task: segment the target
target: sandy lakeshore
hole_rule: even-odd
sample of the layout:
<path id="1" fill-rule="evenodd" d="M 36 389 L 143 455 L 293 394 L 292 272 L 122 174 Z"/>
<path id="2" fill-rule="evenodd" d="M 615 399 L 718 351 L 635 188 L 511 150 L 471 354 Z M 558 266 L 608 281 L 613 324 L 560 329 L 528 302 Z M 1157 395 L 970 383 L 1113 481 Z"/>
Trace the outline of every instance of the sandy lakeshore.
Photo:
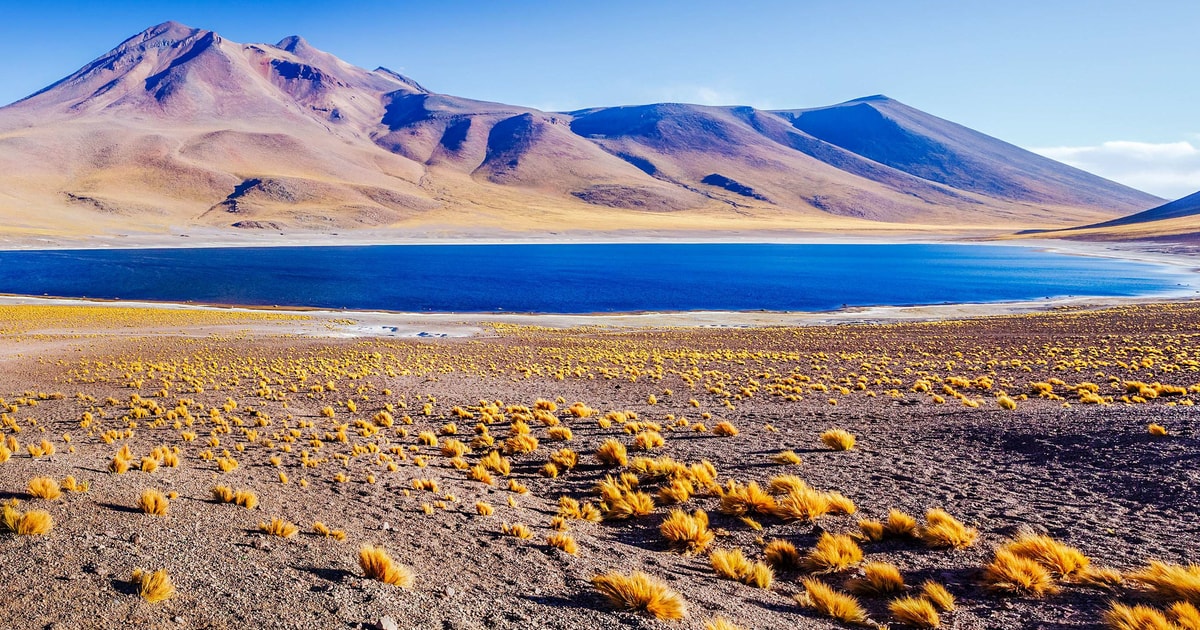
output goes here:
<path id="1" fill-rule="evenodd" d="M 1200 334 L 1200 303 L 1058 304 L 1058 309 L 988 315 L 974 307 L 925 307 L 900 314 L 655 314 L 614 319 L 387 315 L 66 303 L 15 297 L 0 302 L 0 394 L 11 458 L 0 464 L 0 499 L 17 500 L 16 511 L 48 511 L 54 528 L 42 537 L 0 534 L 6 604 L 0 626 L 77 627 L 701 628 L 721 617 L 747 628 L 844 627 L 803 605 L 803 579 L 814 578 L 839 589 L 862 574 L 863 561 L 896 565 L 913 595 L 927 579 L 945 585 L 958 601 L 942 625 L 955 628 L 1099 628 L 1111 602 L 1169 603 L 1135 576 L 1150 561 L 1193 562 L 1199 513 L 1196 473 L 1183 464 L 1195 455 L 1200 372 L 1192 351 Z M 962 550 L 934 548 L 910 538 L 858 541 L 864 558 L 834 571 L 776 566 L 768 589 L 718 577 L 707 556 L 715 549 L 740 549 L 751 561 L 763 561 L 765 543 L 781 539 L 804 557 L 825 533 L 861 536 L 860 520 L 885 519 L 893 508 L 916 518 L 936 507 L 978 533 Z M 1055 593 L 1001 592 L 985 578 L 996 549 L 1021 533 L 1045 533 L 1126 577 L 1107 584 L 1079 576 L 1052 577 Z M 762 505 L 739 516 L 725 495 L 781 476 L 796 475 L 818 492 L 838 492 L 853 502 L 853 514 L 785 517 Z M 638 569 L 661 580 L 687 604 L 682 621 L 660 621 L 616 609 L 599 596 L 589 581 L 600 573 Z M 673 550 L 659 528 L 674 507 L 705 511 L 715 538 L 692 555 Z M 608 475 L 633 474 L 651 502 L 649 514 L 619 519 L 596 486 Z M 362 544 L 377 544 L 412 570 L 409 589 L 369 580 L 356 560 Z M 133 569 L 165 570 L 176 588 L 173 598 L 152 604 L 137 596 Z M 30 479 L 68 476 L 91 485 L 52 501 L 31 496 Z M 871 622 L 898 626 L 887 605 L 896 596 L 859 596 Z M 140 512 L 138 498 L 148 489 L 175 494 L 164 517 Z M 560 498 L 568 496 L 605 514 L 599 522 L 562 517 Z M 602 442 L 616 440 L 629 451 L 625 465 L 607 465 L 596 457 Z M 252 510 L 212 498 L 215 486 L 256 494 Z M 666 463 L 710 464 L 712 480 L 694 470 L 681 477 L 653 472 Z M 849 452 L 831 450 L 819 437 L 833 427 L 856 436 Z M 474 471 L 486 457 L 504 457 L 508 474 L 492 471 L 486 484 Z M 300 531 L 288 538 L 259 530 L 277 516 Z M 577 553 L 566 553 L 547 542 L 554 533 L 570 536 Z M 316 521 L 343 532 L 345 541 L 312 533 Z M 691 474 L 683 501 L 663 489 Z M 127 445 L 127 472 L 111 472 Z M 515 523 L 529 528 L 529 539 L 511 535 Z M 1166 436 L 1150 436 L 1148 424 L 1164 426 Z M 800 464 L 774 461 L 791 450 Z"/>

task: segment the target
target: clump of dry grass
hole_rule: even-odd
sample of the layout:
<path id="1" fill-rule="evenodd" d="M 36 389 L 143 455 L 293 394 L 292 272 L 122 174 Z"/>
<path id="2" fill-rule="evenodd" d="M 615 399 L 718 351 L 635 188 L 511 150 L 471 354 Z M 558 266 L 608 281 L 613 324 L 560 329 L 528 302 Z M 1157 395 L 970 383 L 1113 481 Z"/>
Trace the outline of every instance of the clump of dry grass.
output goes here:
<path id="1" fill-rule="evenodd" d="M 526 540 L 533 537 L 533 532 L 527 525 L 520 523 L 509 524 L 507 523 L 503 523 L 501 529 L 502 533 L 509 536 L 515 537 L 522 540 Z"/>
<path id="2" fill-rule="evenodd" d="M 312 529 L 315 534 L 340 541 L 344 541 L 346 539 L 346 535 L 344 531 L 339 529 L 332 529 L 320 521 L 315 521 L 312 526 Z"/>
<path id="3" fill-rule="evenodd" d="M 934 508 L 926 512 L 926 524 L 918 530 L 917 536 L 928 546 L 932 548 L 946 548 L 961 549 L 971 546 L 978 537 L 978 531 L 965 525 L 943 510 Z"/>
<path id="4" fill-rule="evenodd" d="M 936 604 L 923 597 L 901 597 L 889 603 L 889 611 L 898 623 L 902 625 L 915 628 L 930 629 L 939 628 L 941 623 Z"/>
<path id="5" fill-rule="evenodd" d="M 716 617 L 705 623 L 705 630 L 743 630 L 745 629 L 723 617 Z"/>
<path id="6" fill-rule="evenodd" d="M 883 523 L 877 520 L 871 519 L 864 519 L 859 521 L 858 525 L 860 530 L 859 537 L 865 541 L 872 542 L 877 542 L 883 540 L 885 531 L 885 527 Z"/>
<path id="7" fill-rule="evenodd" d="M 717 436 L 726 437 L 730 437 L 737 436 L 740 432 L 730 421 L 721 421 L 712 427 L 711 433 Z"/>
<path id="8" fill-rule="evenodd" d="M 148 515 L 163 516 L 167 515 L 169 507 L 169 501 L 165 495 L 158 491 L 153 489 L 148 489 L 143 491 L 139 499 L 137 506 L 139 510 Z"/>
<path id="9" fill-rule="evenodd" d="M 802 462 L 801 458 L 792 450 L 785 450 L 771 457 L 771 460 L 776 463 L 782 465 L 800 465 Z"/>
<path id="10" fill-rule="evenodd" d="M 595 454 L 596 458 L 603 464 L 611 467 L 618 466 L 624 466 L 628 464 L 628 459 L 626 447 L 615 439 L 609 438 L 604 441 L 597 450 Z"/>
<path id="11" fill-rule="evenodd" d="M 954 611 L 956 604 L 954 596 L 941 584 L 928 579 L 921 585 L 922 595 L 929 600 L 942 612 Z"/>
<path id="12" fill-rule="evenodd" d="M 1078 573 L 1075 577 L 1075 582 L 1081 585 L 1087 586 L 1104 590 L 1113 590 L 1121 586 L 1124 582 L 1124 576 L 1118 570 L 1090 565 Z"/>
<path id="13" fill-rule="evenodd" d="M 561 550 L 571 555 L 576 555 L 578 552 L 578 546 L 574 538 L 564 533 L 557 532 L 547 536 L 547 542 L 550 546 Z"/>
<path id="14" fill-rule="evenodd" d="M 359 550 L 358 561 L 366 576 L 371 579 L 404 588 L 408 588 L 412 585 L 413 577 L 411 570 L 407 567 L 396 563 L 383 548 L 364 544 Z"/>
<path id="15" fill-rule="evenodd" d="M 917 522 L 914 517 L 896 509 L 889 510 L 888 517 L 883 527 L 883 531 L 884 537 L 894 538 L 913 537 L 917 535 Z"/>
<path id="16" fill-rule="evenodd" d="M 1141 604 L 1129 606 L 1114 602 L 1111 608 L 1104 614 L 1104 621 L 1111 630 L 1179 630 L 1178 626 L 1173 623 L 1159 610 Z"/>
<path id="17" fill-rule="evenodd" d="M 78 481 L 71 475 L 65 477 L 61 483 L 62 489 L 69 492 L 82 493 L 88 492 L 90 488 L 90 483 L 86 481 Z"/>
<path id="18" fill-rule="evenodd" d="M 634 449 L 647 451 L 662 447 L 665 443 L 665 440 L 659 432 L 652 430 L 640 431 L 635 437 L 634 442 Z"/>
<path id="19" fill-rule="evenodd" d="M 823 443 L 830 448 L 836 451 L 848 451 L 853 449 L 857 440 L 854 435 L 842 429 L 831 429 L 821 434 L 820 438 Z"/>
<path id="20" fill-rule="evenodd" d="M 1051 593 L 1057 592 L 1051 573 L 1043 566 L 1032 560 L 1016 555 L 1006 549 L 1002 548 L 997 550 L 991 563 L 985 567 L 983 580 L 988 588 L 1001 593 L 1018 595 L 1026 594 L 1038 597 Z"/>
<path id="21" fill-rule="evenodd" d="M 238 505 L 247 509 L 255 509 L 259 503 L 259 500 L 255 492 L 245 489 L 238 489 L 233 496 L 233 502 Z"/>
<path id="22" fill-rule="evenodd" d="M 715 535 L 708 527 L 709 520 L 707 514 L 702 510 L 697 510 L 691 514 L 679 509 L 673 509 L 660 526 L 660 532 L 671 547 L 690 555 L 704 550 L 714 540 Z"/>
<path id="23" fill-rule="evenodd" d="M 505 440 L 503 449 L 506 454 L 517 454 L 534 452 L 538 446 L 538 439 L 528 434 L 517 434 Z"/>
<path id="24" fill-rule="evenodd" d="M 494 485 L 495 481 L 487 467 L 481 464 L 476 464 L 469 469 L 469 477 L 473 480 L 478 481 L 487 485 Z"/>
<path id="25" fill-rule="evenodd" d="M 290 538 L 294 536 L 298 533 L 299 529 L 295 524 L 278 517 L 273 517 L 269 523 L 260 522 L 258 528 L 264 533 L 273 536 L 285 538 Z"/>
<path id="26" fill-rule="evenodd" d="M 491 451 L 480 460 L 479 464 L 483 466 L 490 471 L 495 472 L 503 476 L 509 475 L 511 471 L 511 461 L 504 457 L 497 451 Z"/>
<path id="27" fill-rule="evenodd" d="M 669 620 L 682 619 L 686 612 L 686 607 L 681 596 L 661 581 L 642 572 L 635 571 L 628 575 L 612 572 L 593 577 L 591 581 L 599 593 L 615 607 L 644 613 L 658 619 Z"/>
<path id="28" fill-rule="evenodd" d="M 815 546 L 805 557 L 803 565 L 806 570 L 818 573 L 824 573 L 840 571 L 861 562 L 863 555 L 862 550 L 850 535 L 840 534 L 832 534 L 825 532 L 821 536 Z"/>
<path id="29" fill-rule="evenodd" d="M 477 513 L 481 516 L 491 516 L 494 512 L 494 507 L 487 503 L 482 501 L 478 501 L 475 505 Z"/>
<path id="30" fill-rule="evenodd" d="M 764 548 L 764 556 L 767 563 L 777 570 L 794 570 L 799 568 L 801 561 L 799 553 L 793 543 L 785 540 L 777 540 L 770 541 Z"/>
<path id="31" fill-rule="evenodd" d="M 905 584 L 899 569 L 894 564 L 883 562 L 869 562 L 862 566 L 864 574 L 862 578 L 852 578 L 846 582 L 846 590 L 859 596 L 877 596 L 901 592 L 905 589 Z"/>
<path id="32" fill-rule="evenodd" d="M 1167 429 L 1163 426 L 1156 423 L 1152 423 L 1148 425 L 1148 431 L 1150 435 L 1159 437 L 1168 435 Z"/>
<path id="33" fill-rule="evenodd" d="M 1088 567 L 1092 561 L 1077 549 L 1064 544 L 1048 536 L 1032 534 L 1023 534 L 1003 547 L 1015 555 L 1035 561 L 1061 577 L 1069 577 L 1077 574 Z"/>
<path id="34" fill-rule="evenodd" d="M 857 599 L 850 595 L 836 590 L 816 578 L 806 578 L 801 581 L 805 588 L 805 592 L 793 596 L 801 606 L 812 609 L 820 615 L 853 625 L 865 625 L 869 623 L 867 614 Z"/>
<path id="35" fill-rule="evenodd" d="M 601 481 L 598 488 L 600 493 L 600 509 L 605 519 L 612 520 L 618 520 L 650 514 L 654 507 L 653 499 L 644 492 L 633 489 L 628 482 L 619 481 L 608 475 L 605 480 Z"/>
<path id="36" fill-rule="evenodd" d="M 47 477 L 34 477 L 28 482 L 27 489 L 29 494 L 33 497 L 48 500 L 58 500 L 62 495 L 60 484 L 54 479 Z"/>
<path id="37" fill-rule="evenodd" d="M 725 514 L 735 516 L 743 516 L 749 514 L 771 514 L 777 506 L 776 499 L 763 490 L 756 481 L 742 485 L 734 480 L 730 480 L 722 493 L 719 510 Z"/>
<path id="38" fill-rule="evenodd" d="M 146 601 L 150 603 L 156 603 L 167 600 L 175 594 L 175 588 L 166 570 L 161 569 L 153 572 L 137 569 L 132 573 L 131 582 L 137 586 L 139 595 Z"/>
<path id="39" fill-rule="evenodd" d="M 768 589 L 773 581 L 774 573 L 769 566 L 761 562 L 752 562 L 747 559 L 740 549 L 720 549 L 712 552 L 709 558 L 714 571 L 722 578 L 741 582 L 748 585 L 764 589 Z"/>
<path id="40" fill-rule="evenodd" d="M 228 503 L 233 502 L 235 495 L 234 490 L 228 486 L 218 485 L 212 489 L 212 493 L 214 500 L 223 503 Z"/>
<path id="41" fill-rule="evenodd" d="M 46 535 L 53 529 L 54 521 L 52 517 L 48 512 L 41 510 L 34 510 L 24 513 L 16 509 L 18 501 L 14 500 L 3 504 L 2 511 L 3 518 L 0 522 L 4 529 L 18 535 Z"/>
<path id="42" fill-rule="evenodd" d="M 1146 568 L 1127 574 L 1129 579 L 1149 588 L 1153 595 L 1165 600 L 1184 601 L 1200 605 L 1200 565 L 1184 565 L 1170 564 L 1154 560 Z"/>

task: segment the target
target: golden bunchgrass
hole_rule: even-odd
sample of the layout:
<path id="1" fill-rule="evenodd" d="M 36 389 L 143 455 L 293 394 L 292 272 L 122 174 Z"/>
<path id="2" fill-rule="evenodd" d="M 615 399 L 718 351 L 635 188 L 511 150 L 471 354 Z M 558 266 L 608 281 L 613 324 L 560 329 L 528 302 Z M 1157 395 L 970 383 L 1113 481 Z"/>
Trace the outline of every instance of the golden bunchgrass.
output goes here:
<path id="1" fill-rule="evenodd" d="M 905 584 L 898 567 L 890 563 L 882 562 L 869 562 L 862 565 L 863 576 L 848 580 L 846 584 L 846 590 L 856 595 L 863 596 L 878 596 L 902 592 L 905 588 Z"/>
<path id="2" fill-rule="evenodd" d="M 799 568 L 801 563 L 800 555 L 793 543 L 785 540 L 778 539 L 770 541 L 763 549 L 765 561 L 776 570 L 794 570 Z"/>
<path id="3" fill-rule="evenodd" d="M 953 611 L 956 606 L 956 601 L 953 595 L 947 590 L 945 586 L 937 582 L 930 580 L 926 580 L 921 586 L 922 596 L 928 599 L 942 612 L 946 612 Z"/>
<path id="4" fill-rule="evenodd" d="M 28 482 L 27 489 L 29 494 L 33 497 L 48 500 L 58 500 L 62 495 L 62 491 L 58 481 L 48 477 L 34 477 Z"/>
<path id="5" fill-rule="evenodd" d="M 918 530 L 917 535 L 928 547 L 939 549 L 949 548 L 956 549 L 961 549 L 971 546 L 978 537 L 978 531 L 965 525 L 943 510 L 935 508 L 930 510 L 926 514 L 926 524 Z"/>
<path id="6" fill-rule="evenodd" d="M 802 563 L 806 570 L 816 573 L 827 573 L 841 571 L 857 564 L 863 560 L 863 551 L 850 535 L 825 533 L 820 536 L 815 546 L 805 557 Z"/>
<path id="7" fill-rule="evenodd" d="M 773 572 L 769 566 L 761 562 L 752 562 L 748 560 L 740 549 L 719 549 L 713 551 L 709 557 L 710 563 L 715 572 L 719 577 L 740 582 L 758 588 L 766 589 L 770 588 L 774 578 Z"/>
<path id="8" fill-rule="evenodd" d="M 409 588 L 413 582 L 413 576 L 411 570 L 406 566 L 396 563 L 382 547 L 365 545 L 360 548 L 358 555 L 358 562 L 367 578 L 403 588 Z"/>
<path id="9" fill-rule="evenodd" d="M 686 613 L 686 606 L 681 596 L 659 579 L 638 571 L 635 571 L 628 575 L 612 572 L 595 576 L 590 580 L 596 589 L 614 608 L 644 613 L 657 619 L 670 620 L 682 619 Z"/>
<path id="10" fill-rule="evenodd" d="M 164 601 L 172 597 L 176 591 L 175 587 L 166 570 L 162 569 L 153 572 L 137 569 L 132 574 L 131 581 L 138 589 L 138 594 L 149 603 L 156 603 Z"/>
<path id="11" fill-rule="evenodd" d="M 854 435 L 842 429 L 830 429 L 821 434 L 820 439 L 826 446 L 835 451 L 848 451 L 853 449 L 856 443 L 856 439 Z"/>
<path id="12" fill-rule="evenodd" d="M 596 458 L 603 464 L 611 467 L 620 466 L 624 466 L 628 464 L 628 459 L 626 447 L 615 439 L 609 438 L 604 441 L 597 450 L 595 454 Z"/>
<path id="13" fill-rule="evenodd" d="M 986 586 L 991 590 L 1010 595 L 1027 595 L 1038 597 L 1057 592 L 1058 589 L 1049 570 L 1040 564 L 1030 559 L 1016 555 L 1006 549 L 1002 548 L 997 550 L 993 559 L 984 569 L 983 580 Z"/>
<path id="14" fill-rule="evenodd" d="M 941 624 L 937 606 L 928 599 L 921 597 L 913 597 L 909 596 L 896 599 L 889 604 L 889 611 L 895 620 L 901 625 L 914 628 L 929 629 L 939 628 Z"/>
<path id="15" fill-rule="evenodd" d="M 290 522 L 278 517 L 273 517 L 270 522 L 260 522 L 258 526 L 259 530 L 264 533 L 273 536 L 284 538 L 290 538 L 296 535 L 299 530 L 298 526 Z"/>
<path id="16" fill-rule="evenodd" d="M 1180 630 L 1180 627 L 1170 621 L 1165 614 L 1157 609 L 1141 604 L 1130 606 L 1114 602 L 1104 616 L 1104 622 L 1110 630 Z"/>
<path id="17" fill-rule="evenodd" d="M 868 625 L 868 614 L 858 601 L 852 596 L 834 589 L 816 578 L 806 578 L 801 581 L 806 591 L 793 596 L 800 605 L 813 610 L 819 615 L 849 624 L 856 625 Z"/>
<path id="18" fill-rule="evenodd" d="M 1144 568 L 1127 574 L 1127 578 L 1148 588 L 1153 595 L 1161 599 L 1171 601 L 1185 601 L 1200 606 L 1200 565 L 1191 564 L 1185 565 L 1172 564 L 1154 560 Z"/>
<path id="19" fill-rule="evenodd" d="M 702 551 L 715 539 L 715 535 L 708 527 L 709 520 L 707 514 L 702 510 L 697 510 L 691 514 L 679 509 L 673 509 L 660 526 L 660 532 L 671 548 L 687 554 L 694 554 Z"/>
<path id="20" fill-rule="evenodd" d="M 148 489 L 143 491 L 139 498 L 137 506 L 139 510 L 148 515 L 161 516 L 166 516 L 169 509 L 169 499 L 159 491 L 152 489 Z"/>
<path id="21" fill-rule="evenodd" d="M 1048 569 L 1058 577 L 1069 577 L 1077 574 L 1087 568 L 1090 564 L 1090 559 L 1077 549 L 1069 546 L 1048 536 L 1032 534 L 1021 534 L 1014 540 L 1006 544 L 1004 548 L 1015 555 L 1035 561 Z"/>
<path id="22" fill-rule="evenodd" d="M 547 540 L 548 545 L 561 550 L 571 555 L 576 555 L 578 552 L 578 545 L 574 538 L 564 533 L 558 532 L 548 535 Z"/>
<path id="23" fill-rule="evenodd" d="M 776 499 L 762 489 L 757 482 L 750 482 L 743 485 L 731 479 L 722 491 L 719 510 L 725 514 L 735 516 L 742 516 L 750 514 L 770 514 L 776 509 Z"/>

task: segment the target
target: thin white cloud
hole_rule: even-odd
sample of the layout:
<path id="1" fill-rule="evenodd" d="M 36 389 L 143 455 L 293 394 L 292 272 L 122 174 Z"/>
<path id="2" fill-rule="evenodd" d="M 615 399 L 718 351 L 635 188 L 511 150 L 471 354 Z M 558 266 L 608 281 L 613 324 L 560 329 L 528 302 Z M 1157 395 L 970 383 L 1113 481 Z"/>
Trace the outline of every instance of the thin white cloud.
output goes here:
<path id="1" fill-rule="evenodd" d="M 1200 135 L 1192 139 L 1163 143 L 1153 143 L 1130 141 L 1110 141 L 1094 146 L 1032 148 L 1034 152 L 1141 190 L 1169 199 L 1174 199 L 1200 191 Z"/>
<path id="2" fill-rule="evenodd" d="M 752 104 L 745 96 L 737 92 L 704 85 L 673 85 L 654 91 L 648 95 L 654 102 L 675 102 L 714 106 L 745 105 Z M 763 107 L 763 103 L 752 103 L 759 107 Z"/>

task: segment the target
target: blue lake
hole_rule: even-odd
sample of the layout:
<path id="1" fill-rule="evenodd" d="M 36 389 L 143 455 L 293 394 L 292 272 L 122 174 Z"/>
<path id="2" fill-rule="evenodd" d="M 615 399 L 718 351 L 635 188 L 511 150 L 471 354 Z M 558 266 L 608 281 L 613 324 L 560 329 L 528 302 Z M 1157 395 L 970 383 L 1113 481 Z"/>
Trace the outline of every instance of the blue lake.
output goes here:
<path id="1" fill-rule="evenodd" d="M 875 245 L 857 244 L 541 244 L 533 245 L 445 245 L 9 251 L 0 252 L 0 293 L 203 303 L 444 312 L 520 312 L 565 313 L 712 310 L 817 311 L 852 306 L 1011 301 L 1067 296 L 1135 296 L 1186 292 L 1189 278 L 1156 265 L 1109 259 L 1060 255 L 1023 247 L 929 244 Z"/>

